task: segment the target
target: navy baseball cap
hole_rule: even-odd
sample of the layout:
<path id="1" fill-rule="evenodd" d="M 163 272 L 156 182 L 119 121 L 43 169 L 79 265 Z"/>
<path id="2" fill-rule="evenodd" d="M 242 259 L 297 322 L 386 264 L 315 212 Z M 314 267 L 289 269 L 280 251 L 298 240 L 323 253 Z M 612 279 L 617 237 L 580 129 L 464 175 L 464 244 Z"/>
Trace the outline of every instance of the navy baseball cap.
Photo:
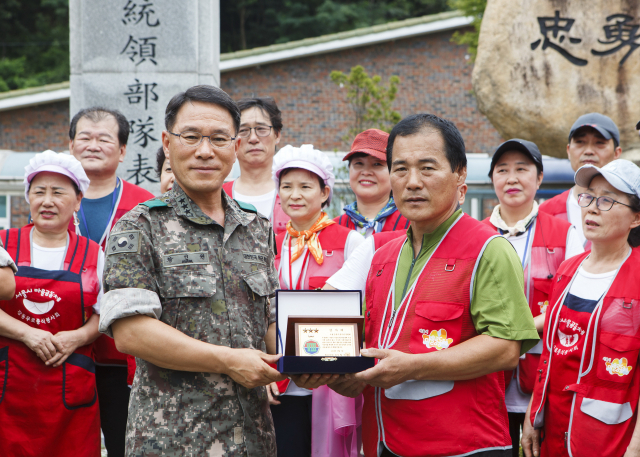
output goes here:
<path id="1" fill-rule="evenodd" d="M 515 150 L 523 153 L 531 158 L 539 172 L 543 172 L 542 156 L 536 144 L 527 140 L 517 139 L 510 139 L 499 146 L 494 153 L 492 157 L 489 175 L 491 177 L 495 166 L 500 157 L 506 152 Z"/>
<path id="2" fill-rule="evenodd" d="M 583 127 L 590 127 L 597 130 L 606 140 L 613 139 L 616 147 L 620 145 L 620 136 L 618 128 L 612 119 L 599 113 L 590 113 L 581 116 L 576 120 L 571 128 L 568 140 L 569 142 L 577 130 Z"/>

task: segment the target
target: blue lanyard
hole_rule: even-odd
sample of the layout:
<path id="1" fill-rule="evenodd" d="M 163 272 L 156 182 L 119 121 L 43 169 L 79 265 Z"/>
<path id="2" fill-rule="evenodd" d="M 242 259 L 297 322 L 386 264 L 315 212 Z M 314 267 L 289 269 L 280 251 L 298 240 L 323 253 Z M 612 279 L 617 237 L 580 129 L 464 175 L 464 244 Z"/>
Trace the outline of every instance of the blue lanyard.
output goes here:
<path id="1" fill-rule="evenodd" d="M 531 233 L 531 226 L 529 226 L 529 228 L 527 230 L 527 235 L 524 253 L 522 261 L 522 267 L 524 271 L 527 255 L 527 251 L 529 246 L 529 241 Z"/>
<path id="2" fill-rule="evenodd" d="M 111 208 L 109 214 L 109 222 L 114 210 L 119 188 L 120 184 L 120 179 L 121 178 L 117 177 L 117 181 L 113 193 Z M 81 204 L 79 211 L 80 216 L 84 225 L 86 233 L 86 237 L 90 239 L 90 235 L 83 208 L 82 203 Z M 98 243 L 101 241 L 99 239 Z"/>

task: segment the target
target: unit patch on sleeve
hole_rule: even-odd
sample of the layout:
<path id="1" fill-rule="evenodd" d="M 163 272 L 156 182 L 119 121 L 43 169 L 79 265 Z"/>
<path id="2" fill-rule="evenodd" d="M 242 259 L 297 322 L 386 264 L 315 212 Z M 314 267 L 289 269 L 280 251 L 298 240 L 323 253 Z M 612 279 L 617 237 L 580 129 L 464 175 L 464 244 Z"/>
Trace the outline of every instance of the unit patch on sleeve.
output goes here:
<path id="1" fill-rule="evenodd" d="M 181 252 L 163 255 L 162 262 L 164 268 L 173 267 L 175 266 L 201 264 L 208 265 L 210 264 L 209 253 L 205 251 L 200 251 L 196 252 Z"/>
<path id="2" fill-rule="evenodd" d="M 138 253 L 140 248 L 140 231 L 135 230 L 133 231 L 125 231 L 112 234 L 109 238 L 106 255 L 125 253 Z"/>
<path id="3" fill-rule="evenodd" d="M 267 265 L 268 258 L 267 255 L 260 253 L 248 251 L 242 251 L 244 261 L 247 262 L 254 263 L 258 263 L 263 265 Z"/>

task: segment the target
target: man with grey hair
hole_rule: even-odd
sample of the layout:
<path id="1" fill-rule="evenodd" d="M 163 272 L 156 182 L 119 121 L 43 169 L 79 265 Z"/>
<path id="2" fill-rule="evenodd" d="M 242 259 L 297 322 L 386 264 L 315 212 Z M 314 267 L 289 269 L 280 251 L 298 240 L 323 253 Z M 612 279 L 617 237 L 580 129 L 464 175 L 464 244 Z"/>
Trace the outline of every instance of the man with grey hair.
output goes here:
<path id="1" fill-rule="evenodd" d="M 259 215 L 253 206 L 237 202 L 222 191 L 222 185 L 235 160 L 240 113 L 236 104 L 224 91 L 211 86 L 195 86 L 173 97 L 166 109 L 163 146 L 175 177 L 174 187 L 160 197 L 137 206 L 120 220 L 109 238 L 104 279 L 105 291 L 100 331 L 112 335 L 119 350 L 137 357 L 137 369 L 132 391 L 126 442 L 128 456 L 156 455 L 171 456 L 231 455 L 276 456 L 275 436 L 265 385 L 285 378 L 268 364 L 276 362 L 275 349 L 275 316 L 268 301 L 279 285 L 274 264 L 274 236 L 269 220 Z"/>
<path id="2" fill-rule="evenodd" d="M 74 116 L 70 124 L 69 135 L 69 149 L 72 155 L 80 161 L 90 181 L 90 185 L 82 201 L 78 216 L 79 225 L 75 229 L 77 234 L 87 237 L 100 244 L 104 251 L 109 233 L 120 217 L 140 203 L 153 198 L 152 194 L 144 189 L 119 178 L 116 174 L 119 164 L 124 160 L 129 133 L 129 122 L 119 111 L 101 107 L 91 107 L 80 111 Z M 117 351 L 112 339 L 102 335 L 95 341 L 93 350 L 96 363 L 96 385 L 99 399 L 101 425 L 109 457 L 124 457 L 124 436 L 126 427 L 131 380 L 127 379 L 127 368 L 128 362 L 133 365 L 133 359 Z"/>

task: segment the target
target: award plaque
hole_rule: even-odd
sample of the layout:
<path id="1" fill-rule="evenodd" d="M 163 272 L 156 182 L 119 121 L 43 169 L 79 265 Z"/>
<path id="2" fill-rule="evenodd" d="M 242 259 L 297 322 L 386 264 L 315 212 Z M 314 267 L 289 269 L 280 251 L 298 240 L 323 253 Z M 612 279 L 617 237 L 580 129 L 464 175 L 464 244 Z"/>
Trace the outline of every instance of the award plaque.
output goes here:
<path id="1" fill-rule="evenodd" d="M 358 327 L 357 323 L 346 324 L 342 323 L 313 323 L 307 324 L 295 323 L 295 356 L 308 356 L 331 357 L 347 356 L 354 357 L 359 355 L 358 334 L 357 336 Z M 290 319 L 294 318 L 290 315 Z"/>
<path id="2" fill-rule="evenodd" d="M 360 352 L 365 318 L 361 314 L 361 291 L 337 291 L 333 290 L 299 291 L 277 290 L 276 295 L 276 310 L 278 351 L 284 355 L 278 362 L 278 369 L 281 373 L 292 374 L 322 374 L 326 373 L 339 374 L 359 372 L 374 366 L 375 359 L 361 356 Z"/>

